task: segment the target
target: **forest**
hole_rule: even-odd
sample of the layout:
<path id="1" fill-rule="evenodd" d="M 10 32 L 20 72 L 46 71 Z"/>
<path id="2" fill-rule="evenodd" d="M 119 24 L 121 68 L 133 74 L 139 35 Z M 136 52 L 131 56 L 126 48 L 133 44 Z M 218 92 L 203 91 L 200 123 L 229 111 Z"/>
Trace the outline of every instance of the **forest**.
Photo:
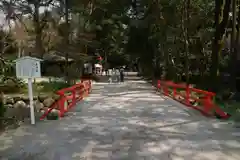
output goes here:
<path id="1" fill-rule="evenodd" d="M 70 66 L 70 59 L 74 59 L 74 63 L 80 66 L 79 73 L 85 62 L 96 62 L 98 56 L 104 57 L 103 64 L 106 69 L 110 64 L 118 66 L 136 64 L 140 74 L 146 78 L 155 79 L 161 79 L 195 85 L 199 88 L 217 93 L 219 101 L 236 105 L 239 98 L 238 93 L 240 89 L 238 66 L 240 58 L 240 24 L 239 26 L 240 17 L 239 0 L 131 0 L 59 0 L 1 0 L 0 7 L 3 17 L 0 35 L 0 83 L 2 87 L 8 79 L 13 79 L 17 84 L 22 82 L 15 77 L 14 62 L 15 59 L 23 56 L 32 56 L 43 59 L 48 55 L 56 55 L 64 58 L 65 77 L 71 78 L 70 73 L 72 69 Z"/>

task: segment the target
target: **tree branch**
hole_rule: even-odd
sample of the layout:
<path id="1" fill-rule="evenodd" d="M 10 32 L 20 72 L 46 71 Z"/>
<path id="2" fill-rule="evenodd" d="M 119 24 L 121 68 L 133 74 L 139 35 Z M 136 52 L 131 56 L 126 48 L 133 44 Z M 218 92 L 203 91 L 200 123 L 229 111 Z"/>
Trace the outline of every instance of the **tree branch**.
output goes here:
<path id="1" fill-rule="evenodd" d="M 51 4 L 52 4 L 54 0 L 48 0 L 48 1 L 44 3 L 45 2 L 41 2 L 38 4 L 42 7 L 47 7 Z"/>

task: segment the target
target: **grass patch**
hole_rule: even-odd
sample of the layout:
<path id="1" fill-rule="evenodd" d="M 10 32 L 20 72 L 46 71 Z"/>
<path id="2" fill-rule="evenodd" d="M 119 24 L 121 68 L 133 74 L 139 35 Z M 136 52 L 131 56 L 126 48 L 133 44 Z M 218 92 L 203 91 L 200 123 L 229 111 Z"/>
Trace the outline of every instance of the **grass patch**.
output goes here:
<path id="1" fill-rule="evenodd" d="M 235 95 L 228 89 L 225 90 L 221 92 L 218 92 L 215 98 L 215 103 L 224 111 L 231 115 L 230 119 L 228 120 L 235 122 L 240 122 L 240 101 L 233 97 Z"/>
<path id="2" fill-rule="evenodd" d="M 231 116 L 229 120 L 232 121 L 236 122 L 240 122 L 240 102 L 232 101 L 233 102 L 216 101 L 216 104 L 224 111 L 230 114 Z"/>
<path id="3" fill-rule="evenodd" d="M 39 83 L 33 83 L 33 94 L 36 95 L 40 94 L 41 93 L 52 93 L 64 88 L 70 87 L 70 85 L 64 82 L 41 82 Z M 22 87 L 18 92 L 9 92 L 6 94 L 28 94 L 28 91 L 27 84 L 23 86 Z"/>
<path id="4" fill-rule="evenodd" d="M 61 89 L 65 88 L 70 87 L 70 85 L 66 83 L 62 82 L 41 82 L 33 85 L 35 86 L 35 87 L 37 91 L 42 92 L 54 92 Z"/>

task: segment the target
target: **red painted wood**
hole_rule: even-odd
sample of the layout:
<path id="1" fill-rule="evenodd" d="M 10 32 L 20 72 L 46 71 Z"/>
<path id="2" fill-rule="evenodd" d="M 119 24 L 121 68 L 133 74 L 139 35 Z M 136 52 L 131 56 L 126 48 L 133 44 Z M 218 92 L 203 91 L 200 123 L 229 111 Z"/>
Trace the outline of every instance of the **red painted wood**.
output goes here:
<path id="1" fill-rule="evenodd" d="M 51 107 L 40 117 L 40 121 L 41 120 L 45 119 L 48 114 L 55 108 L 59 110 L 60 112 L 59 117 L 63 117 L 65 113 L 69 111 L 72 107 L 74 107 L 77 103 L 78 102 L 82 100 L 84 96 L 88 95 L 91 90 L 91 85 L 92 85 L 90 80 L 83 80 L 85 81 L 81 81 L 81 83 L 76 84 L 70 87 L 62 89 L 56 92 L 60 97 L 57 101 L 53 103 Z M 66 109 L 65 108 L 65 102 L 68 101 Z"/>

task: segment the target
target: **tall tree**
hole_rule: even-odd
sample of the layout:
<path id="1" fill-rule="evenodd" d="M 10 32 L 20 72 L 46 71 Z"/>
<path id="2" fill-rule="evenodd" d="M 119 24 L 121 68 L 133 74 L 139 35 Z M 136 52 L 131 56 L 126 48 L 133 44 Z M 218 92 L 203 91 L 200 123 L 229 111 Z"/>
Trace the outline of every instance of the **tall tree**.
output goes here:
<path id="1" fill-rule="evenodd" d="M 20 1 L 14 0 L 3 0 L 1 3 L 1 7 L 4 11 L 6 14 L 6 18 L 10 21 L 16 21 L 20 22 L 24 27 L 25 25 L 26 32 L 30 32 L 31 29 L 27 28 L 23 20 L 26 16 L 31 19 L 32 19 L 33 23 L 33 31 L 35 35 L 35 48 L 34 52 L 35 56 L 42 58 L 43 54 L 45 53 L 44 48 L 42 42 L 43 34 L 43 30 L 46 24 L 46 19 L 49 15 L 47 9 L 50 5 L 53 5 L 54 1 L 55 0 L 24 0 Z M 44 15 L 43 13 L 41 17 L 41 11 L 39 10 L 44 10 Z"/>
<path id="2" fill-rule="evenodd" d="M 220 58 L 224 41 L 224 37 L 226 33 L 226 29 L 228 25 L 229 19 L 229 15 L 231 4 L 231 0 L 215 0 L 215 27 L 216 27 L 215 31 L 213 44 L 212 57 L 211 56 L 212 61 L 211 68 L 211 73 L 210 71 L 211 77 L 212 83 L 211 83 L 213 90 L 216 90 L 218 82 L 219 82 L 218 78 L 219 74 L 219 68 Z"/>

